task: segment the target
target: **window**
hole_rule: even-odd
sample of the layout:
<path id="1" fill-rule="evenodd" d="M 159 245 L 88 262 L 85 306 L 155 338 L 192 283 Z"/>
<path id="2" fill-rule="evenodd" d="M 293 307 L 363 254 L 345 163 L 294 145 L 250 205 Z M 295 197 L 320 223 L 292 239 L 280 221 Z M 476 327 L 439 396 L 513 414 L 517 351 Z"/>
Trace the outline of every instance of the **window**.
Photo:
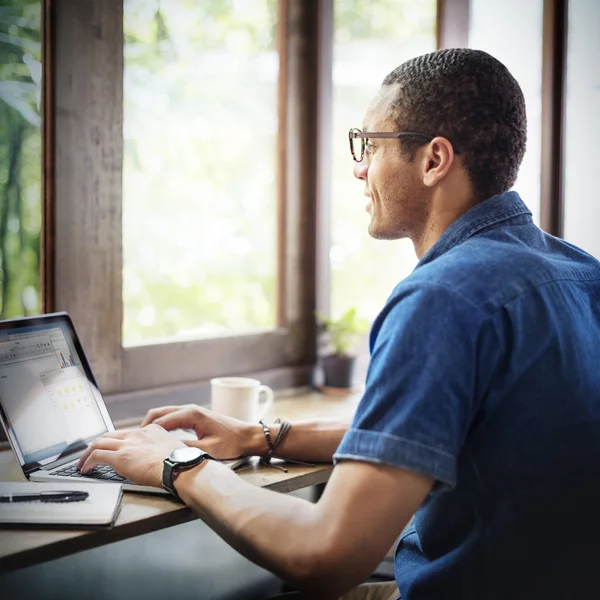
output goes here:
<path id="1" fill-rule="evenodd" d="M 278 122 L 278 60 L 276 28 L 277 8 L 275 0 L 251 0 L 233 3 L 142 0 L 124 0 L 125 61 L 124 72 L 123 259 L 123 342 L 124 346 L 245 333 L 277 327 L 277 214 L 276 161 Z"/>
<path id="2" fill-rule="evenodd" d="M 318 53 L 308 39 L 314 37 L 319 16 L 312 3 L 266 0 L 194 2 L 190 0 L 128 0 L 121 2 L 73 3 L 68 11 L 55 9 L 56 177 L 55 309 L 69 311 L 115 418 L 136 417 L 155 404 L 206 401 L 211 377 L 230 373 L 254 375 L 276 388 L 302 386 L 310 381 L 315 355 L 315 210 L 317 157 L 311 144 L 316 137 L 315 94 L 319 73 Z"/>
<path id="3" fill-rule="evenodd" d="M 97 3 L 73 3 L 68 11 L 54 9 L 56 124 L 56 230 L 54 308 L 71 312 L 104 392 L 119 393 L 179 384 L 189 386 L 188 400 L 199 400 L 195 386 L 213 376 L 230 373 L 265 375 L 272 386 L 292 387 L 309 382 L 315 357 L 317 209 L 331 205 L 330 237 L 324 277 L 331 276 L 329 311 L 335 317 L 355 306 L 360 316 L 372 320 L 397 284 L 417 263 L 411 243 L 370 239 L 361 184 L 353 178 L 346 137 L 349 127 L 360 126 L 365 110 L 386 74 L 406 59 L 436 49 L 436 1 L 397 0 L 309 2 L 305 0 L 191 1 L 126 0 Z M 524 88 L 529 114 L 529 151 L 517 186 L 535 213 L 539 202 L 539 115 L 542 29 L 541 0 L 522 0 L 518 7 L 523 35 L 500 36 L 497 32 L 518 9 L 511 4 L 471 0 L 470 43 L 496 54 L 514 73 Z M 466 3 L 445 1 L 447 26 L 460 3 L 460 31 L 466 32 Z M 508 38 L 520 49 L 512 51 L 500 41 Z"/>
<path id="4" fill-rule="evenodd" d="M 594 0 L 569 0 L 568 7 L 567 59 L 566 68 L 565 146 L 564 155 L 564 238 L 600 258 L 600 241 L 597 230 L 600 217 L 597 187 L 593 170 L 597 153 L 596 148 L 600 133 L 600 71 L 597 58 L 600 54 L 600 5 Z"/>
<path id="5" fill-rule="evenodd" d="M 414 2 L 410 0 L 379 0 L 367 3 L 350 0 L 334 0 L 333 86 L 332 169 L 331 204 L 331 245 L 330 249 L 331 291 L 330 312 L 336 318 L 354 306 L 360 316 L 372 321 L 381 309 L 396 284 L 411 272 L 417 261 L 412 244 L 409 240 L 385 241 L 370 238 L 362 184 L 352 176 L 353 163 L 349 152 L 347 134 L 351 127 L 361 127 L 364 114 L 385 76 L 408 58 L 436 50 L 436 5 L 435 1 Z"/>
<path id="6" fill-rule="evenodd" d="M 42 70 L 41 59 L 41 1 L 15 0 L 0 8 L 0 301 L 0 319 L 39 313 L 41 309 L 40 237 L 42 214 L 41 191 L 42 152 L 40 107 Z"/>
<path id="7" fill-rule="evenodd" d="M 540 220 L 541 133 L 542 83 L 542 50 L 543 0 L 470 0 L 469 46 L 486 51 L 498 59 L 508 68 L 520 85 L 525 97 L 528 126 L 527 148 L 514 189 L 518 192 L 531 211 L 535 222 L 539 224 Z"/>

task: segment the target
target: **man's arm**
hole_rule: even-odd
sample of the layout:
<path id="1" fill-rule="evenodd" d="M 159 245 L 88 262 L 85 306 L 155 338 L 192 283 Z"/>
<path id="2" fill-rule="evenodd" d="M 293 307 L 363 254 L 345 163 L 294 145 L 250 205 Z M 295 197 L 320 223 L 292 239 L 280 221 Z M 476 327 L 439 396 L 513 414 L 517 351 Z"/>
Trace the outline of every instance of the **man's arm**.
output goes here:
<path id="1" fill-rule="evenodd" d="M 336 466 L 321 499 L 316 505 L 295 497 L 277 494 L 250 485 L 220 465 L 208 461 L 199 468 L 180 474 L 175 483 L 179 495 L 192 508 L 227 542 L 251 560 L 294 583 L 312 598 L 330 598 L 342 594 L 361 582 L 372 573 L 433 486 L 431 478 L 411 472 L 378 464 L 354 461 L 344 462 Z"/>
<path id="2" fill-rule="evenodd" d="M 153 423 L 159 425 L 169 431 L 177 429 L 194 429 L 199 440 L 186 441 L 187 445 L 199 447 L 219 459 L 224 459 L 242 456 L 262 456 L 267 453 L 268 447 L 263 429 L 260 424 L 251 424 L 219 414 L 200 406 L 191 404 L 180 406 L 166 406 L 150 410 L 140 426 L 144 427 Z M 310 420 L 294 422 L 288 433 L 277 449 L 277 455 L 287 459 L 315 462 L 332 462 L 333 454 L 351 423 L 351 414 L 344 418 L 333 420 Z M 280 428 L 280 424 L 269 424 L 272 440 L 276 438 Z"/>
<path id="3" fill-rule="evenodd" d="M 222 464 L 207 459 L 196 467 L 180 473 L 174 481 L 178 494 L 192 508 L 222 537 L 245 556 L 296 584 L 312 598 L 330 598 L 343 593 L 366 578 L 380 561 L 431 489 L 432 479 L 417 473 L 370 462 L 344 461 L 336 466 L 321 498 L 316 505 L 299 498 L 276 493 L 250 485 Z M 80 459 L 79 467 L 85 473 L 98 464 L 111 464 L 118 473 L 138 483 L 161 487 L 163 460 L 172 450 L 185 445 L 159 427 L 152 425 L 138 430 L 111 432 L 95 440 Z"/>

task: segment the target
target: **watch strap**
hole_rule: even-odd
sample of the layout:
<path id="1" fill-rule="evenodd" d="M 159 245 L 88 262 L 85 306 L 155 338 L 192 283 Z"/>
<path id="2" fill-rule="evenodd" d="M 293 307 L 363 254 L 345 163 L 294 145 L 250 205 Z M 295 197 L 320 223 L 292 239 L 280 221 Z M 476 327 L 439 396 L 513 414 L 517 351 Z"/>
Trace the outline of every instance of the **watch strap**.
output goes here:
<path id="1" fill-rule="evenodd" d="M 163 488 L 176 498 L 181 501 L 181 499 L 178 494 L 174 486 L 173 476 L 174 474 L 173 470 L 176 468 L 176 464 L 169 460 L 169 458 L 165 458 L 163 462 L 162 484 Z"/>
<path id="2" fill-rule="evenodd" d="M 208 459 L 215 459 L 209 454 L 205 452 L 192 464 L 186 465 L 179 464 L 171 461 L 169 457 L 165 458 L 163 462 L 162 483 L 163 488 L 180 501 L 182 501 L 175 488 L 174 483 L 174 479 L 178 472 L 191 469 L 197 466 Z"/>

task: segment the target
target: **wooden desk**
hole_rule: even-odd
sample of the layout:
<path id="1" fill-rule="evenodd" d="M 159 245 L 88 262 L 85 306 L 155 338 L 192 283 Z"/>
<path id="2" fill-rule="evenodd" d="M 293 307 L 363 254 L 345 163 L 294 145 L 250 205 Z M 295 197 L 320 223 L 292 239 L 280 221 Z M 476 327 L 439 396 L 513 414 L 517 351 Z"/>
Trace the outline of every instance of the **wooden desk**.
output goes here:
<path id="1" fill-rule="evenodd" d="M 198 518 L 188 507 L 164 497 L 129 493 L 125 493 L 120 514 L 113 529 L 100 531 L 36 530 L 0 530 L 0 573 L 47 561 L 77 552 L 183 523 Z M 285 465 L 289 472 L 262 466 L 249 466 L 239 470 L 240 477 L 255 485 L 286 493 L 317 484 L 326 482 L 333 468 L 331 464 L 321 464 L 314 467 L 307 467 L 296 465 Z M 292 421 L 308 418 L 333 418 L 354 412 L 359 397 L 334 398 L 315 393 L 303 396 L 276 400 L 268 418 L 282 417 Z M 11 451 L 0 453 L 0 481 L 16 481 L 25 479 Z"/>

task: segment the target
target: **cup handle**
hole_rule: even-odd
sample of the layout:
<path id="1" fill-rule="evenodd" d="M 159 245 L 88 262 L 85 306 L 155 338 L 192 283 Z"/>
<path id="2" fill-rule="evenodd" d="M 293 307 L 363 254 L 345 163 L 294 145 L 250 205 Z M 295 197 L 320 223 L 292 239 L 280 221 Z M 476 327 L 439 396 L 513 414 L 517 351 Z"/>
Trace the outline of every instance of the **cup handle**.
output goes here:
<path id="1" fill-rule="evenodd" d="M 274 399 L 274 393 L 272 389 L 268 386 L 264 385 L 260 385 L 258 392 L 259 396 L 259 413 L 258 420 L 262 419 L 265 414 L 270 407 L 273 403 Z M 264 400 L 260 401 L 260 397 L 261 393 L 264 397 Z"/>

